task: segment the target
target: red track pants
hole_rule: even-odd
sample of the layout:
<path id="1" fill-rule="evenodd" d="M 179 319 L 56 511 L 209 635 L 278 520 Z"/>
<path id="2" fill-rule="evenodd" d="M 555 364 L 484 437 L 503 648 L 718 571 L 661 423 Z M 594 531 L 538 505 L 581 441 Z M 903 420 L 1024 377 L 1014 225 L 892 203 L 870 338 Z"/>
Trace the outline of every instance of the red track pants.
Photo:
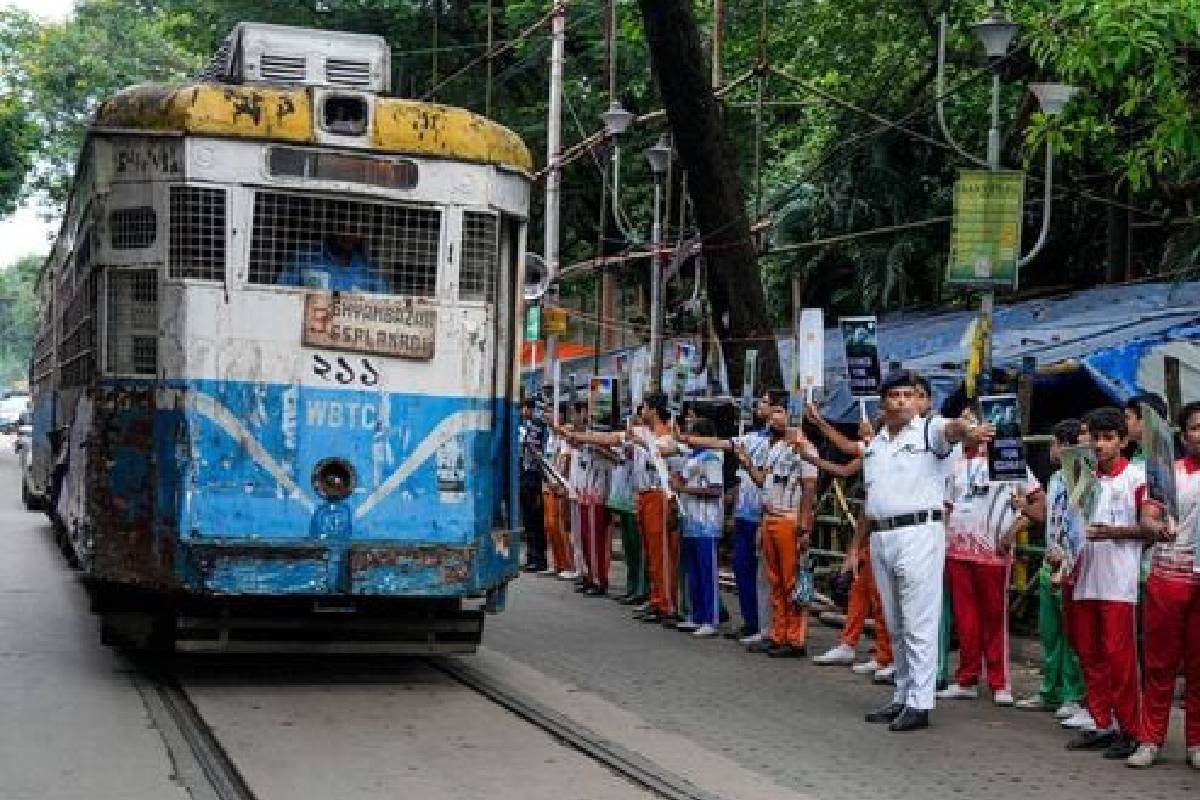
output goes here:
<path id="1" fill-rule="evenodd" d="M 874 577 L 869 544 L 866 544 L 861 551 L 862 555 L 859 560 L 859 572 L 852 583 L 841 641 L 852 648 L 856 646 L 864 630 L 867 617 L 872 618 L 875 622 L 876 662 L 882 667 L 890 666 L 893 662 L 892 644 L 883 614 L 882 603 Z"/>
<path id="2" fill-rule="evenodd" d="M 1200 746 L 1200 578 L 1194 574 L 1179 574 L 1160 570 L 1155 566 L 1148 579 L 1143 610 L 1144 663 L 1144 693 L 1140 719 L 1139 741 L 1162 745 L 1166 738 L 1178 666 L 1183 660 L 1186 676 L 1185 707 L 1186 711 L 1185 740 L 1188 747 Z"/>
<path id="3" fill-rule="evenodd" d="M 589 500 L 581 504 L 580 513 L 582 524 L 582 547 L 586 561 L 589 584 L 607 592 L 609 581 L 609 573 L 612 551 L 612 543 L 609 527 L 609 511 L 603 503 Z"/>
<path id="4" fill-rule="evenodd" d="M 948 558 L 946 562 L 946 575 L 952 602 L 954 622 L 960 642 L 960 657 L 954 681 L 961 686 L 976 686 L 986 663 L 989 686 L 995 691 L 1010 689 L 1007 596 L 1009 565 Z"/>
<path id="5" fill-rule="evenodd" d="M 1072 604 L 1072 626 L 1076 650 L 1082 665 L 1087 693 L 1087 706 L 1099 731 L 1108 729 L 1115 719 L 1123 733 L 1138 736 L 1139 689 L 1136 650 L 1136 603 L 1127 602 L 1081 599 L 1073 599 Z"/>

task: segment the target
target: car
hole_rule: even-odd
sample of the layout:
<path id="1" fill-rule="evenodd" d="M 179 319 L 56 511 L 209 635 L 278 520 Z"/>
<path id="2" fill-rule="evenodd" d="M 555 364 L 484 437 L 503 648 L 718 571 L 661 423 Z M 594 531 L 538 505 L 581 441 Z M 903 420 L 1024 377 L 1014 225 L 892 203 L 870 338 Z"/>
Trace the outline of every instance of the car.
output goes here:
<path id="1" fill-rule="evenodd" d="M 30 410 L 30 396 L 23 392 L 10 392 L 0 399 L 0 432 L 11 435 L 16 433 L 22 417 Z"/>

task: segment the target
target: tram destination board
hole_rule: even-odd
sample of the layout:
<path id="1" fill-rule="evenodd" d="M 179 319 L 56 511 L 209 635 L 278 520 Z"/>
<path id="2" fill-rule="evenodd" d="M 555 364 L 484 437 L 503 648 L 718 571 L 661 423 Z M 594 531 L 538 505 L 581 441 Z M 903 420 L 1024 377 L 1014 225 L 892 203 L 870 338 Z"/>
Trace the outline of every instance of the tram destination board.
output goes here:
<path id="1" fill-rule="evenodd" d="M 330 292 L 310 292 L 306 295 L 302 339 L 303 346 L 373 354 L 412 360 L 429 360 L 433 357 L 437 318 L 437 307 L 424 299 L 386 297 Z"/>

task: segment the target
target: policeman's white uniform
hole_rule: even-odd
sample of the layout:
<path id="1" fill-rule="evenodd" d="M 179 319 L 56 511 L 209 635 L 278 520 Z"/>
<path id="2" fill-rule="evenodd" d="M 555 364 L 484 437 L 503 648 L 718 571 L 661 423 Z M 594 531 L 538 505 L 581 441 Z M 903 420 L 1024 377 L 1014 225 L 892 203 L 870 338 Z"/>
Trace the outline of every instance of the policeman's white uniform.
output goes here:
<path id="1" fill-rule="evenodd" d="M 893 436 L 884 425 L 865 450 L 863 471 L 866 490 L 866 514 L 871 523 L 871 557 L 888 628 L 894 641 L 896 671 L 894 701 L 917 711 L 931 710 L 934 706 L 946 541 L 943 520 L 945 492 L 945 461 L 954 446 L 945 438 L 946 419 L 916 417 Z"/>

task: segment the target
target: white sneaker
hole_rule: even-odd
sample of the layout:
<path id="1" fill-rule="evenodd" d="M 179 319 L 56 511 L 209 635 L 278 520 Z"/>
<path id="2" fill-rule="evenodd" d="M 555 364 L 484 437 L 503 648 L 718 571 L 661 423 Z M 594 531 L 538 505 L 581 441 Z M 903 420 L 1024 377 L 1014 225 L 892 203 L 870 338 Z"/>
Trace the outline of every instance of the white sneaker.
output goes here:
<path id="1" fill-rule="evenodd" d="M 817 656 L 812 659 L 813 663 L 817 665 L 837 665 L 841 666 L 853 664 L 856 654 L 854 648 L 841 641 L 838 644 L 822 654 Z"/>
<path id="2" fill-rule="evenodd" d="M 996 706 L 1008 707 L 1014 705 L 1014 698 L 1011 690 L 1005 689 L 995 691 L 993 697 L 993 701 Z"/>
<path id="3" fill-rule="evenodd" d="M 1200 770 L 1200 746 L 1188 747 L 1186 759 L 1188 766 L 1194 769 Z"/>
<path id="4" fill-rule="evenodd" d="M 863 675 L 873 674 L 882 668 L 875 659 L 871 657 L 868 661 L 856 664 L 851 667 L 852 673 Z"/>
<path id="5" fill-rule="evenodd" d="M 1096 728 L 1094 720 L 1090 714 L 1086 709 L 1081 708 L 1078 713 L 1060 722 L 1063 728 L 1085 731 L 1094 731 Z"/>
<path id="6" fill-rule="evenodd" d="M 764 637 L 762 633 L 759 632 L 739 639 L 739 644 L 746 646 L 757 644 L 763 641 Z"/>
<path id="7" fill-rule="evenodd" d="M 631 610 L 635 613 L 639 613 L 648 611 L 651 607 L 650 603 L 648 602 L 636 606 Z"/>
<path id="8" fill-rule="evenodd" d="M 712 637 L 718 634 L 717 628 L 708 624 L 700 625 L 696 630 L 694 630 L 692 635 L 699 637 Z"/>
<path id="9" fill-rule="evenodd" d="M 894 684 L 895 680 L 895 673 L 896 669 L 894 665 L 890 665 L 876 670 L 872 679 L 874 683 L 881 684 Z"/>
<path id="10" fill-rule="evenodd" d="M 567 571 L 565 570 L 558 573 L 558 579 L 566 581 L 569 580 L 577 580 L 582 574 L 578 571 Z"/>
<path id="11" fill-rule="evenodd" d="M 1159 751 L 1159 747 L 1150 743 L 1140 743 L 1135 752 L 1126 759 L 1126 765 L 1132 768 L 1147 768 L 1151 767 L 1158 761 Z"/>
<path id="12" fill-rule="evenodd" d="M 952 683 L 946 689 L 936 692 L 937 699 L 976 699 L 978 696 L 978 688 L 974 686 L 968 687 L 961 686 L 956 683 Z"/>
<path id="13" fill-rule="evenodd" d="M 675 629 L 687 632 L 693 632 L 702 627 L 698 624 L 689 620 L 679 621 L 675 626 Z"/>
<path id="14" fill-rule="evenodd" d="M 1083 710 L 1079 704 L 1072 702 L 1066 702 L 1059 707 L 1054 713 L 1054 717 L 1059 720 L 1063 720 L 1071 718 Z"/>

